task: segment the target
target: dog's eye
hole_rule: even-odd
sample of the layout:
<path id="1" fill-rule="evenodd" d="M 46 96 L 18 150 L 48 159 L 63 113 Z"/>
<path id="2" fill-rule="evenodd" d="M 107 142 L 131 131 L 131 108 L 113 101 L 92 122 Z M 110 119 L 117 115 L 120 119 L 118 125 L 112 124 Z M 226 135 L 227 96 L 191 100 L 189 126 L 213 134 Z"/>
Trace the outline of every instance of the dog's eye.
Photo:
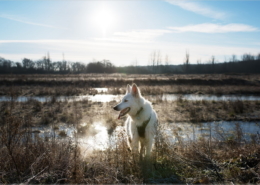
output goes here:
<path id="1" fill-rule="evenodd" d="M 124 102 L 128 102 L 128 100 L 124 100 Z"/>

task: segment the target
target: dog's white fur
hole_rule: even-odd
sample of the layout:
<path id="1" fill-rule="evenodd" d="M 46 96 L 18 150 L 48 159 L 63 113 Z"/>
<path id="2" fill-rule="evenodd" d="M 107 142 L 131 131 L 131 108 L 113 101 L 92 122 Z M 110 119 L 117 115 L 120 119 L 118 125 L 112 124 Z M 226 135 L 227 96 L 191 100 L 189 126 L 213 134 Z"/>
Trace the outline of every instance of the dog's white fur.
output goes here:
<path id="1" fill-rule="evenodd" d="M 137 153 L 141 144 L 140 153 L 141 155 L 145 154 L 149 157 L 150 156 L 158 123 L 157 115 L 150 102 L 142 97 L 140 90 L 135 83 L 133 86 L 127 85 L 126 93 L 119 104 L 114 107 L 115 110 L 120 111 L 128 107 L 131 108 L 127 115 L 129 115 L 125 123 L 127 135 L 128 135 L 128 144 L 134 153 Z M 147 124 L 144 133 L 144 137 L 139 136 L 137 127 L 143 126 L 143 124 Z"/>

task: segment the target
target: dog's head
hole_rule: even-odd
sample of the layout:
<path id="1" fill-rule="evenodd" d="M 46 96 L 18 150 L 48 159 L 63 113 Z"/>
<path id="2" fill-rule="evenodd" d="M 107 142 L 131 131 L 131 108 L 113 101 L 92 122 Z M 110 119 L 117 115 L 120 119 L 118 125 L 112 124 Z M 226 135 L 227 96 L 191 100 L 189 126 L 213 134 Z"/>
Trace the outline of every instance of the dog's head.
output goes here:
<path id="1" fill-rule="evenodd" d="M 126 93 L 124 97 L 122 99 L 120 103 L 113 108 L 114 110 L 119 111 L 120 111 L 118 118 L 119 119 L 127 114 L 127 113 L 131 115 L 135 114 L 140 108 L 140 103 L 141 93 L 139 89 L 136 84 L 133 84 L 133 86 L 131 86 L 128 84 L 126 89 Z"/>

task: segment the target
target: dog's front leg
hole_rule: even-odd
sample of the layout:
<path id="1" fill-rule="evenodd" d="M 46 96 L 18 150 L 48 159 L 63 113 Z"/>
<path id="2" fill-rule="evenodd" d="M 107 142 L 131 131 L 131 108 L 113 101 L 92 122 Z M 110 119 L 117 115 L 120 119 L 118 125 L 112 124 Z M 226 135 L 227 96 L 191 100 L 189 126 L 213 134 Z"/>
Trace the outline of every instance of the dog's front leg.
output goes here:
<path id="1" fill-rule="evenodd" d="M 137 128 L 134 122 L 131 122 L 130 125 L 131 135 L 130 133 L 131 137 L 131 141 L 130 145 L 133 153 L 138 153 L 139 151 L 139 137 Z"/>
<path id="2" fill-rule="evenodd" d="M 143 159 L 143 155 L 145 154 L 145 146 L 143 141 L 141 141 L 140 144 L 141 144 L 140 153 L 140 161 L 144 160 Z"/>
<path id="3" fill-rule="evenodd" d="M 139 153 L 138 155 L 139 149 L 139 144 L 138 137 L 137 136 L 133 134 L 133 136 L 130 144 L 131 146 L 132 152 L 132 156 L 135 163 L 139 160 L 138 159 Z"/>
<path id="4" fill-rule="evenodd" d="M 131 146 L 133 158 L 136 163 L 138 160 L 139 144 L 139 137 L 137 132 L 137 128 L 132 126 L 131 124 L 131 139 L 132 137 L 130 145 Z"/>
<path id="5" fill-rule="evenodd" d="M 138 134 L 134 132 L 133 134 L 132 132 L 133 136 L 132 134 L 132 139 L 130 144 L 131 146 L 132 152 L 137 154 L 139 150 L 139 141 Z"/>

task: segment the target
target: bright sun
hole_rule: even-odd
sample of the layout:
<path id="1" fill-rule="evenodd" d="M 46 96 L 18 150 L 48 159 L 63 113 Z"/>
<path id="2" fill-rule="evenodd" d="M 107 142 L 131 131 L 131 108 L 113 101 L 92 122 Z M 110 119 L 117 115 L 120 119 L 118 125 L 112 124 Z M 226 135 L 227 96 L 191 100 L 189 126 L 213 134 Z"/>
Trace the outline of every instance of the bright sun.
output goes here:
<path id="1" fill-rule="evenodd" d="M 103 33 L 103 36 L 105 36 L 107 31 L 108 30 L 115 26 L 116 18 L 115 13 L 111 10 L 106 7 L 101 7 L 103 8 L 98 9 L 95 13 L 93 17 L 93 21 L 98 28 L 99 29 L 101 29 Z"/>

